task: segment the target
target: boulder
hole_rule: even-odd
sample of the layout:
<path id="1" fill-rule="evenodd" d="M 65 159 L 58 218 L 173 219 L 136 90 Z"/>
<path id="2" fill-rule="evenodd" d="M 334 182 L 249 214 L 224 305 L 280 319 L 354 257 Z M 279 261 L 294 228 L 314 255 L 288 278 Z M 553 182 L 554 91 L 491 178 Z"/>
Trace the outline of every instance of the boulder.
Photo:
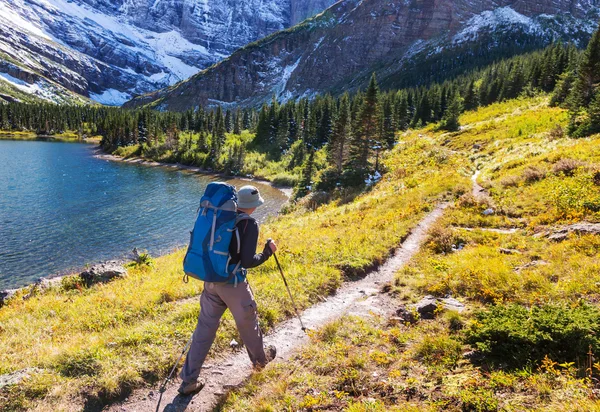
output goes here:
<path id="1" fill-rule="evenodd" d="M 499 251 L 500 253 L 508 255 L 517 255 L 522 253 L 518 250 L 514 249 L 500 248 Z"/>
<path id="2" fill-rule="evenodd" d="M 89 286 L 90 285 L 98 283 L 106 283 L 116 278 L 124 278 L 127 274 L 127 270 L 118 262 L 114 261 L 110 261 L 95 265 L 80 274 L 81 279 Z"/>
<path id="3" fill-rule="evenodd" d="M 495 214 L 495 210 L 493 208 L 489 208 L 484 211 L 483 210 L 483 215 L 486 216 L 494 215 Z"/>
<path id="4" fill-rule="evenodd" d="M 0 389 L 9 386 L 16 385 L 33 374 L 40 371 L 36 368 L 28 368 L 17 371 L 8 374 L 0 375 Z"/>
<path id="5" fill-rule="evenodd" d="M 563 241 L 567 239 L 571 233 L 581 234 L 585 234 L 600 235 L 600 223 L 590 223 L 584 222 L 581 223 L 565 226 L 543 231 L 534 235 L 537 237 L 548 237 L 548 239 L 554 241 L 559 242 Z"/>
<path id="6" fill-rule="evenodd" d="M 4 306 L 8 301 L 9 299 L 13 297 L 16 292 L 16 290 L 2 290 L 4 291 L 0 291 L 0 308 Z"/>
<path id="7" fill-rule="evenodd" d="M 451 310 L 459 312 L 459 313 L 465 311 L 465 305 L 459 301 L 455 299 L 450 297 L 441 299 L 430 296 L 426 296 L 419 302 L 412 307 L 419 313 L 421 319 L 435 319 L 436 311 L 441 307 L 447 310 Z"/>
<path id="8" fill-rule="evenodd" d="M 415 312 L 410 310 L 403 306 L 402 306 L 396 311 L 396 315 L 398 316 L 397 320 L 400 322 L 404 323 L 415 324 L 418 320 L 416 314 L 415 316 Z"/>
<path id="9" fill-rule="evenodd" d="M 446 310 L 452 310 L 460 313 L 464 311 L 465 309 L 465 305 L 456 299 L 449 297 L 448 298 L 440 299 L 439 301 L 443 306 Z"/>
<path id="10" fill-rule="evenodd" d="M 434 319 L 435 315 L 435 312 L 438 308 L 438 299 L 432 296 L 427 296 L 414 306 L 417 311 L 422 319 Z"/>

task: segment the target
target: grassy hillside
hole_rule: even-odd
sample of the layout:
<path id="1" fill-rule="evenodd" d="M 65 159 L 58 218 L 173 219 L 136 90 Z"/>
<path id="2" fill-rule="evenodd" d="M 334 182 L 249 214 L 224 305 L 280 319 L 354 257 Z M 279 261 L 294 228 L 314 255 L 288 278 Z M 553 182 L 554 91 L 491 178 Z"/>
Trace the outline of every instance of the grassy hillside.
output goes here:
<path id="1" fill-rule="evenodd" d="M 421 320 L 415 326 L 377 316 L 368 319 L 346 318 L 328 325 L 311 336 L 311 344 L 287 363 L 271 366 L 254 376 L 246 386 L 231 393 L 221 409 L 229 411 L 329 410 L 364 411 L 495 411 L 499 410 L 578 411 L 600 410 L 597 399 L 600 368 L 597 358 L 600 348 L 597 331 L 600 326 L 600 236 L 573 233 L 564 241 L 549 240 L 545 234 L 563 226 L 580 222 L 600 222 L 600 135 L 578 140 L 566 138 L 561 131 L 568 121 L 562 109 L 548 108 L 545 97 L 501 103 L 462 115 L 463 130 L 453 134 L 439 132 L 433 127 L 403 135 L 401 141 L 423 140 L 449 151 L 480 171 L 478 182 L 490 193 L 465 193 L 445 213 L 419 254 L 398 274 L 392 288 L 398 307 L 416 302 L 426 293 L 441 297 L 450 295 L 467 303 L 468 310 L 462 314 L 454 312 L 439 313 L 435 320 Z M 493 215 L 482 214 L 491 207 Z"/>
<path id="2" fill-rule="evenodd" d="M 157 259 L 153 266 L 131 267 L 128 278 L 108 284 L 86 288 L 74 278 L 66 278 L 59 287 L 45 291 L 34 291 L 28 299 L 16 298 L 0 310 L 0 375 L 25 370 L 29 374 L 20 384 L 0 388 L 0 410 L 66 410 L 104 403 L 128 393 L 133 388 L 153 383 L 167 374 L 175 353 L 183 347 L 195 327 L 201 283 L 182 284 L 182 250 L 170 255 Z M 460 154 L 414 134 L 406 137 L 385 159 L 388 174 L 375 188 L 357 197 L 350 194 L 333 203 L 311 211 L 303 207 L 268 222 L 261 230 L 261 244 L 268 236 L 277 239 L 281 249 L 279 254 L 299 306 L 305 308 L 337 289 L 346 277 L 357 277 L 381 263 L 424 215 L 443 199 L 453 199 L 467 192 L 471 173 L 469 161 Z M 260 268 L 252 271 L 249 278 L 257 298 L 262 326 L 266 331 L 291 314 L 284 286 L 278 279 L 273 261 Z M 226 315 L 211 356 L 218 356 L 232 338 L 238 339 L 232 317 Z"/>

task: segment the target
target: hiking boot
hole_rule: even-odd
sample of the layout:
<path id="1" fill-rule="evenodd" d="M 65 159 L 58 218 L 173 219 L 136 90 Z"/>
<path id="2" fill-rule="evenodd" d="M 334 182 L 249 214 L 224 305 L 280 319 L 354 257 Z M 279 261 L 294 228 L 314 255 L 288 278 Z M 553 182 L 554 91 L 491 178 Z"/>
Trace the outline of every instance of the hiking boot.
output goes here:
<path id="1" fill-rule="evenodd" d="M 277 351 L 275 346 L 271 345 L 270 345 L 266 348 L 265 352 L 266 356 L 267 364 L 274 360 L 276 357 Z"/>
<path id="2" fill-rule="evenodd" d="M 275 346 L 271 345 L 269 345 L 265 350 L 265 356 L 266 360 L 265 364 L 259 363 L 254 364 L 254 368 L 259 371 L 263 369 L 266 365 L 275 359 L 276 355 L 276 350 Z"/>
<path id="3" fill-rule="evenodd" d="M 198 380 L 193 382 L 188 383 L 183 381 L 178 389 L 179 394 L 186 396 L 197 393 L 198 392 L 203 389 L 205 385 L 205 381 L 201 379 Z"/>

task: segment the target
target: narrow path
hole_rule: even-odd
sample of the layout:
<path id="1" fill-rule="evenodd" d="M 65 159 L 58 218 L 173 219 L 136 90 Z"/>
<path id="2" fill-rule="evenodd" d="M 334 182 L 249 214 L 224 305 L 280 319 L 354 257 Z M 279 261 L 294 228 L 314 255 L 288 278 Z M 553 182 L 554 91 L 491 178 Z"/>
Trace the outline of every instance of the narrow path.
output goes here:
<path id="1" fill-rule="evenodd" d="M 438 206 L 419 223 L 401 246 L 389 260 L 376 271 L 371 273 L 361 280 L 344 284 L 335 295 L 303 312 L 301 316 L 308 329 L 315 329 L 346 314 L 367 315 L 372 312 L 387 313 L 392 311 L 394 306 L 392 298 L 387 294 L 381 292 L 382 286 L 393 281 L 395 273 L 417 253 L 429 229 L 442 214 L 448 203 Z M 201 392 L 193 397 L 182 397 L 177 394 L 178 383 L 169 386 L 163 396 L 161 411 L 210 411 L 216 406 L 227 390 L 243 384 L 252 373 L 252 367 L 245 351 L 241 351 L 211 365 L 204 365 L 202 376 L 207 379 L 207 385 Z M 292 318 L 279 325 L 274 332 L 265 338 L 265 344 L 274 344 L 278 351 L 277 362 L 286 362 L 295 350 L 307 343 L 309 338 L 301 329 L 297 318 Z M 152 411 L 156 409 L 158 394 L 156 390 L 150 391 L 146 389 L 137 391 L 122 403 L 109 406 L 106 411 Z"/>
<path id="2" fill-rule="evenodd" d="M 518 232 L 523 229 L 515 228 L 497 228 L 475 227 L 469 227 L 453 226 L 454 229 L 457 229 L 469 231 L 482 231 L 495 233 L 502 234 L 513 234 Z"/>
<path id="3" fill-rule="evenodd" d="M 472 188 L 472 193 L 475 198 L 479 199 L 485 196 L 486 192 L 484 188 L 480 185 L 479 184 L 477 180 L 481 172 L 480 168 L 473 174 L 471 178 L 473 183 Z"/>

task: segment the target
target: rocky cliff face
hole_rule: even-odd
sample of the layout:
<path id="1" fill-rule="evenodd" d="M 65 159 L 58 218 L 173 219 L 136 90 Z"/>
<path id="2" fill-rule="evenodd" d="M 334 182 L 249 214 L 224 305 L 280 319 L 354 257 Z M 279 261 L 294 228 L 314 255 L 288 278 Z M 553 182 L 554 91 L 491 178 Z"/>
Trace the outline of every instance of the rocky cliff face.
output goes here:
<path id="1" fill-rule="evenodd" d="M 584 43 L 596 26 L 599 0 L 484 0 L 480 1 L 464 0 L 343 0 L 315 18 L 291 29 L 272 35 L 256 44 L 237 51 L 230 58 L 178 85 L 137 99 L 128 103 L 130 107 L 149 103 L 161 109 L 182 110 L 200 105 L 230 104 L 257 105 L 275 95 L 282 100 L 310 95 L 325 91 L 338 92 L 363 86 L 372 72 L 377 72 L 381 81 L 388 85 L 405 85 L 409 77 L 414 84 L 427 82 L 424 72 L 431 68 L 439 73 L 467 65 L 478 59 L 484 60 L 495 53 L 508 55 L 543 46 L 557 39 Z"/>
<path id="2" fill-rule="evenodd" d="M 0 0 L 0 61 L 10 61 L 26 70 L 40 74 L 67 88 L 105 103 L 119 103 L 136 94 L 155 90 L 185 79 L 226 57 L 236 49 L 276 31 L 284 29 L 332 5 L 334 0 L 64 0 Z"/>

